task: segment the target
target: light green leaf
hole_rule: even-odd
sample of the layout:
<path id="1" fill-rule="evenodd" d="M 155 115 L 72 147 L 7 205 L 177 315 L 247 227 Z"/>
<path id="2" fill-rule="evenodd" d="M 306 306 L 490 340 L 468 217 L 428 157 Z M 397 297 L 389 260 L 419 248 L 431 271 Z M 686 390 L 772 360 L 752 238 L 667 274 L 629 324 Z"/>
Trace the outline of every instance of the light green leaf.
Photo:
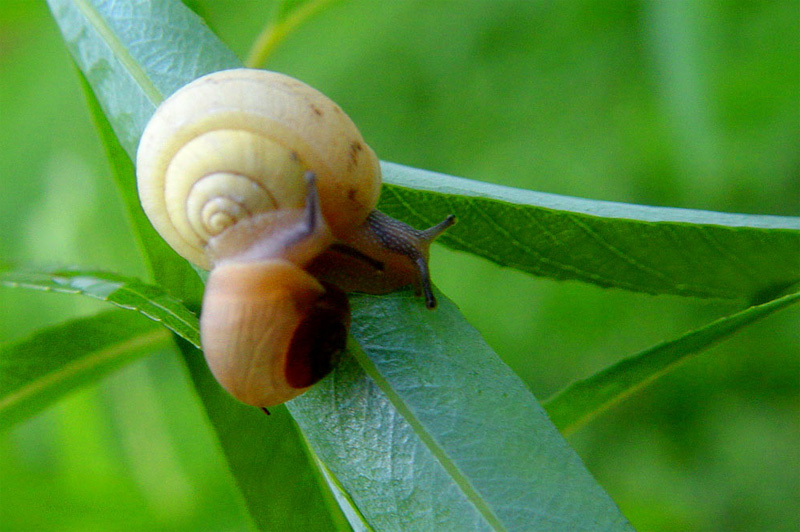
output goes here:
<path id="1" fill-rule="evenodd" d="M 184 306 L 182 302 L 166 293 L 159 287 L 143 283 L 139 280 L 112 273 L 92 270 L 60 269 L 34 271 L 12 270 L 0 264 L 0 285 L 15 288 L 25 288 L 71 294 L 79 294 L 108 302 L 125 309 L 134 310 L 155 321 L 160 322 L 166 327 L 195 346 L 199 348 L 198 318 Z"/>
<path id="2" fill-rule="evenodd" d="M 726 339 L 747 326 L 780 310 L 800 301 L 800 293 L 791 294 L 720 319 L 702 328 L 693 331 L 673 341 L 665 342 L 622 361 L 584 380 L 577 381 L 546 402 L 545 406 L 554 424 L 566 434 L 573 432 L 599 414 L 655 381 L 699 353 Z"/>
<path id="3" fill-rule="evenodd" d="M 447 246 L 485 257 L 501 265 L 560 280 L 573 279 L 604 286 L 651 293 L 700 297 L 743 298 L 756 302 L 766 300 L 800 280 L 800 218 L 733 214 L 624 204 L 560 196 L 477 182 L 383 162 L 385 185 L 380 204 L 382 210 L 418 226 L 429 226 L 453 212 L 460 221 L 438 240 Z"/>
<path id="4" fill-rule="evenodd" d="M 261 411 L 237 402 L 221 388 L 210 373 L 199 350 L 187 343 L 180 343 L 194 380 L 225 451 L 226 456 L 255 521 L 264 529 L 300 530 L 333 528 L 327 525 L 329 516 L 316 486 L 313 471 L 309 466 L 286 408 L 276 408 L 268 419 Z M 120 365 L 160 346 L 169 346 L 169 335 L 162 329 L 137 325 L 142 320 L 133 313 L 125 313 L 131 318 L 119 318 L 104 328 L 94 322 L 45 331 L 29 340 L 0 351 L 0 428 L 31 415 L 76 386 L 97 380 Z M 0 285 L 87 296 L 109 302 L 121 308 L 136 311 L 162 324 L 193 345 L 199 345 L 198 319 L 177 300 L 156 287 L 112 273 L 94 271 L 54 270 L 37 272 L 9 270 L 8 266 L 0 265 Z M 128 327 L 132 336 L 143 330 L 142 335 L 129 337 L 113 327 L 118 321 L 126 326 L 130 320 L 134 324 Z M 304 512 L 292 512 L 299 504 L 305 507 Z M 280 491 L 282 497 L 272 497 Z"/>
<path id="5" fill-rule="evenodd" d="M 123 2 L 108 0 L 47 0 L 73 58 L 93 88 L 123 147 L 132 158 L 144 127 L 159 103 L 189 81 L 210 72 L 241 66 L 241 62 L 217 38 L 197 16 L 179 2 L 171 1 L 130 0 Z"/>
<path id="6" fill-rule="evenodd" d="M 0 431 L 37 413 L 78 387 L 97 380 L 141 356 L 171 346 L 169 333 L 158 325 L 129 312 L 111 310 L 91 317 L 78 319 L 39 331 L 32 336 L 0 346 Z"/>
<path id="7" fill-rule="evenodd" d="M 474 329 L 465 322 L 451 302 L 442 296 L 437 312 L 430 312 L 409 293 L 396 293 L 387 297 L 354 296 L 353 333 L 363 351 L 355 343 L 334 372 L 304 395 L 290 402 L 289 408 L 316 451 L 366 519 L 376 530 L 503 530 L 507 531 L 570 530 L 631 530 L 628 524 L 549 420 L 527 388 L 491 350 Z"/>

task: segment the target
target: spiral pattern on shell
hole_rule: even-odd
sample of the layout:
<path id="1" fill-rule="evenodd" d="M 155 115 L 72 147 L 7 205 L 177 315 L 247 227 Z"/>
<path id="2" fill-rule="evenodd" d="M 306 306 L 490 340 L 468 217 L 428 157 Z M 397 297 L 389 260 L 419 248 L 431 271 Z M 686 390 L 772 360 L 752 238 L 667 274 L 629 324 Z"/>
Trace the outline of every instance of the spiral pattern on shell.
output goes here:
<path id="1" fill-rule="evenodd" d="M 140 199 L 146 213 L 157 230 L 175 250 L 190 261 L 206 269 L 212 267 L 204 251 L 208 240 L 243 219 L 272 209 L 302 208 L 305 196 L 304 172 L 311 169 L 316 175 L 322 212 L 334 235 L 343 236 L 363 222 L 376 205 L 380 189 L 380 170 L 377 159 L 347 115 L 332 101 L 314 89 L 288 76 L 260 70 L 236 69 L 207 75 L 182 88 L 161 104 L 145 129 L 137 152 L 137 177 Z"/>

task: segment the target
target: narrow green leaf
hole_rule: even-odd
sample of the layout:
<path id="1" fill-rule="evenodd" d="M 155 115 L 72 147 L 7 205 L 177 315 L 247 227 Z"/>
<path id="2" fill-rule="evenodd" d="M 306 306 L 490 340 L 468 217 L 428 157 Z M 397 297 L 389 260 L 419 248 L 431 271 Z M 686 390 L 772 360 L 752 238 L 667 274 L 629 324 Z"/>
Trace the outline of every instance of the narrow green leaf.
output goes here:
<path id="1" fill-rule="evenodd" d="M 135 172 L 130 159 L 120 144 L 99 104 L 95 94 L 85 77 L 81 73 L 81 80 L 85 93 L 89 109 L 108 157 L 112 175 L 122 198 L 132 231 L 142 253 L 149 258 L 148 263 L 154 280 L 170 293 L 182 298 L 193 307 L 199 307 L 203 288 L 202 283 L 188 263 L 179 257 L 154 229 L 141 208 L 137 192 Z"/>
<path id="2" fill-rule="evenodd" d="M 743 298 L 756 302 L 766 300 L 800 280 L 800 218 L 733 214 L 624 204 L 559 196 L 483 183 L 383 162 L 385 185 L 380 204 L 382 210 L 418 226 L 429 226 L 452 212 L 458 216 L 459 222 L 438 240 L 450 247 L 479 255 L 499 264 L 542 276 L 563 280 L 572 279 L 604 286 L 651 293 L 700 297 Z"/>
<path id="3" fill-rule="evenodd" d="M 0 346 L 0 431 L 39 412 L 79 386 L 95 381 L 141 356 L 171 346 L 169 333 L 159 326 L 132 313 L 119 310 L 111 310 L 91 317 L 78 319 L 42 330 L 27 338 Z"/>
<path id="4" fill-rule="evenodd" d="M 566 443 L 521 381 L 505 366 L 444 296 L 437 311 L 430 312 L 409 293 L 396 293 L 387 297 L 354 296 L 353 334 L 364 351 L 354 344 L 334 372 L 304 395 L 290 402 L 288 407 L 318 453 L 370 525 L 378 530 L 501 530 L 505 531 L 572 530 L 632 530 L 614 504 L 596 483 L 571 448 Z"/>
<path id="5" fill-rule="evenodd" d="M 194 380 L 225 450 L 227 458 L 255 521 L 265 530 L 326 530 L 329 517 L 302 449 L 302 444 L 284 407 L 276 408 L 268 418 L 260 411 L 237 402 L 221 388 L 211 374 L 199 349 L 199 330 L 196 316 L 159 288 L 108 272 L 65 270 L 38 272 L 9 270 L 7 265 L 0 264 L 0 285 L 87 296 L 109 302 L 124 309 L 136 311 L 164 325 L 188 342 L 180 344 Z M 28 417 L 76 386 L 97 379 L 153 346 L 144 340 L 151 338 L 169 346 L 169 334 L 152 323 L 147 336 L 133 338 L 129 344 L 121 343 L 128 337 L 114 329 L 113 323 L 108 328 L 74 327 L 47 331 L 18 347 L 11 346 L 8 356 L 0 347 L 0 428 Z M 131 318 L 117 320 L 124 324 L 133 319 L 143 321 L 130 311 Z M 129 327 L 132 335 L 145 326 Z M 21 363 L 27 356 L 31 361 L 30 366 Z M 306 509 L 302 512 L 293 512 L 301 505 Z M 100 349 L 107 340 L 109 346 L 104 350 Z M 8 415 L 2 411 L 7 405 Z"/>
<path id="6" fill-rule="evenodd" d="M 126 152 L 133 159 L 143 129 L 158 104 L 189 81 L 211 72 L 241 66 L 241 62 L 217 38 L 196 15 L 179 2 L 159 0 L 130 0 L 123 2 L 108 0 L 47 0 L 73 58 L 93 88 L 113 128 Z"/>
<path id="7" fill-rule="evenodd" d="M 604 286 L 657 294 L 664 293 L 697 297 L 744 298 L 754 301 L 764 300 L 800 280 L 800 218 L 728 214 L 622 204 L 558 196 L 481 183 L 384 162 L 385 186 L 380 209 L 418 226 L 427 226 L 454 212 L 461 222 L 442 237 L 442 244 L 482 256 L 504 266 L 555 279 L 573 279 Z M 49 0 L 74 55 L 92 85 L 127 153 L 133 155 L 143 126 L 161 99 L 187 82 L 211 71 L 242 66 L 189 10 L 173 2 L 132 2 L 123 9 L 108 1 Z M 153 81 L 140 86 L 143 77 Z"/>
<path id="8" fill-rule="evenodd" d="M 745 327 L 780 310 L 800 301 L 800 293 L 791 294 L 720 319 L 702 328 L 693 331 L 675 340 L 660 344 L 622 361 L 591 377 L 574 383 L 546 402 L 545 406 L 554 424 L 565 433 L 572 433 L 593 418 L 687 361 L 693 356 L 728 338 Z"/>
<path id="9" fill-rule="evenodd" d="M 0 285 L 15 288 L 25 288 L 62 293 L 83 295 L 108 302 L 122 308 L 136 311 L 151 319 L 160 323 L 196 347 L 200 345 L 197 316 L 187 309 L 181 301 L 171 296 L 158 287 L 146 284 L 136 279 L 112 273 L 92 270 L 60 269 L 34 271 L 12 270 L 0 264 Z"/>
<path id="10" fill-rule="evenodd" d="M 184 84 L 208 72 L 241 66 L 236 57 L 211 34 L 205 24 L 179 2 L 159 0 L 130 0 L 122 4 L 105 0 L 50 0 L 49 4 L 76 62 L 91 86 L 90 108 L 94 113 L 134 227 L 137 231 L 156 281 L 164 285 L 170 293 L 185 301 L 194 303 L 200 300 L 202 287 L 185 261 L 162 245 L 151 245 L 136 197 L 132 164 L 122 153 L 92 101 L 96 95 L 127 156 L 134 158 L 140 134 L 159 101 Z M 221 389 L 210 373 L 199 350 L 186 343 L 178 343 L 186 364 L 254 521 L 263 530 L 335 530 L 295 427 L 284 408 L 276 408 L 268 419 L 259 411 L 237 402 Z"/>

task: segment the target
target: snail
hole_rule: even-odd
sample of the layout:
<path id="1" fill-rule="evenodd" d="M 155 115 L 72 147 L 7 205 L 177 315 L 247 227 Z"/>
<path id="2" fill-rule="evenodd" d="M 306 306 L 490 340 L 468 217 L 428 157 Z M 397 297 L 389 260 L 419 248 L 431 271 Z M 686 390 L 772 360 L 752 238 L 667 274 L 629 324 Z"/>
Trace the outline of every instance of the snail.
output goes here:
<path id="1" fill-rule="evenodd" d="M 205 75 L 180 89 L 159 106 L 143 132 L 137 152 L 137 182 L 141 205 L 156 230 L 182 257 L 210 272 L 203 299 L 200 326 L 202 348 L 213 375 L 229 393 L 244 403 L 266 409 L 299 395 L 331 371 L 346 342 L 350 319 L 347 292 L 385 293 L 410 284 L 425 295 L 426 307 L 436 307 L 428 267 L 428 252 L 431 242 L 456 221 L 453 215 L 427 230 L 419 231 L 376 210 L 381 184 L 380 162 L 347 115 L 330 99 L 302 82 L 280 73 L 248 69 L 234 69 Z"/>

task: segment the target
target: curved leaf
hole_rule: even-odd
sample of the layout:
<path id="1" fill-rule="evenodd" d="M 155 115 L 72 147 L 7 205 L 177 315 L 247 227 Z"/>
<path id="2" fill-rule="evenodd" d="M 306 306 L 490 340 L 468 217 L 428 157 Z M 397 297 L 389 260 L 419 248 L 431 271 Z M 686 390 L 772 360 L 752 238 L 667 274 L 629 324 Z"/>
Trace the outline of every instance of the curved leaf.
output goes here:
<path id="1" fill-rule="evenodd" d="M 650 293 L 702 297 L 766 299 L 800 280 L 800 218 L 733 214 L 669 208 L 661 208 L 573 198 L 482 183 L 388 163 L 382 163 L 386 182 L 379 207 L 386 212 L 420 226 L 429 226 L 452 212 L 458 216 L 459 222 L 438 240 L 445 245 L 482 256 L 497 263 L 534 274 L 562 280 L 573 279 L 604 286 Z"/>
<path id="2" fill-rule="evenodd" d="M 179 344 L 230 464 L 254 519 L 265 530 L 279 528 L 285 530 L 330 529 L 327 510 L 314 483 L 314 476 L 302 450 L 302 446 L 285 408 L 275 409 L 268 421 L 262 412 L 237 402 L 220 387 L 209 371 L 201 352 L 195 346 L 199 344 L 198 319 L 177 300 L 159 288 L 115 274 L 95 271 L 55 270 L 41 272 L 3 271 L 0 264 L 0 285 L 88 296 L 141 314 L 164 325 L 186 341 Z M 104 319 L 80 321 L 42 332 L 31 339 L 0 349 L 0 428 L 31 415 L 73 388 L 100 378 L 123 363 L 162 345 L 169 345 L 169 336 L 165 331 L 131 313 L 125 313 L 125 317 L 109 314 L 114 319 L 109 324 Z M 292 512 L 301 505 L 305 508 L 305 512 Z M 282 497 L 271 497 L 279 491 Z"/>
<path id="3" fill-rule="evenodd" d="M 0 431 L 37 413 L 77 387 L 97 380 L 140 356 L 171 345 L 169 333 L 162 328 L 132 313 L 119 310 L 111 310 L 91 317 L 78 319 L 39 331 L 30 337 L 0 346 Z"/>
<path id="4" fill-rule="evenodd" d="M 145 284 L 138 280 L 112 273 L 92 270 L 62 269 L 35 271 L 10 270 L 0 264 L 0 285 L 11 287 L 18 287 L 71 294 L 80 294 L 111 303 L 121 308 L 134 310 L 155 321 L 160 322 L 166 327 L 196 347 L 200 345 L 197 317 L 179 301 L 156 286 Z"/>
<path id="5" fill-rule="evenodd" d="M 584 380 L 575 382 L 554 397 L 545 402 L 545 406 L 554 424 L 567 434 L 572 433 L 594 417 L 633 394 L 688 360 L 692 356 L 726 339 L 743 328 L 775 312 L 800 301 L 800 293 L 794 293 L 763 304 L 751 307 L 732 315 L 720 319 L 702 328 L 693 331 L 673 341 L 665 342 L 622 361 Z"/>

